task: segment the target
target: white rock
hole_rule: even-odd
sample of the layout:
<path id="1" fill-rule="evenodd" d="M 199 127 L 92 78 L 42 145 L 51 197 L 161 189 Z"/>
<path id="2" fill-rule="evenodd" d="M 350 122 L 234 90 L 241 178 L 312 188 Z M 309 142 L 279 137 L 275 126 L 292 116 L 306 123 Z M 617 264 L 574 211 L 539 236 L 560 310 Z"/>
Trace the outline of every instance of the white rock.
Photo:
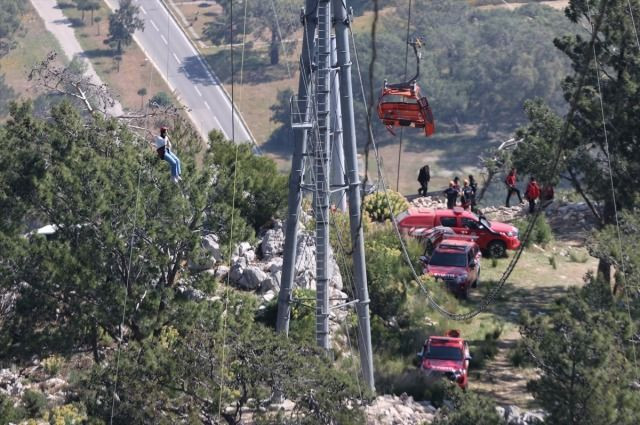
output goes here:
<path id="1" fill-rule="evenodd" d="M 224 280 L 229 272 L 230 268 L 228 266 L 224 265 L 219 265 L 216 269 L 214 275 L 216 279 L 220 281 Z"/>
<path id="2" fill-rule="evenodd" d="M 255 290 L 259 288 L 262 283 L 267 277 L 266 273 L 265 273 L 259 268 L 255 266 L 249 266 L 243 271 L 242 278 L 238 282 L 241 288 L 249 290 Z"/>
<path id="3" fill-rule="evenodd" d="M 223 259 L 222 254 L 220 249 L 219 240 L 218 236 L 214 234 L 210 234 L 205 236 L 201 241 L 201 244 L 204 250 L 213 258 L 215 262 L 219 262 Z"/>
<path id="4" fill-rule="evenodd" d="M 264 301 L 264 302 L 268 303 L 274 299 L 276 295 L 274 291 L 272 290 L 268 290 L 270 291 L 265 292 L 262 297 Z"/>

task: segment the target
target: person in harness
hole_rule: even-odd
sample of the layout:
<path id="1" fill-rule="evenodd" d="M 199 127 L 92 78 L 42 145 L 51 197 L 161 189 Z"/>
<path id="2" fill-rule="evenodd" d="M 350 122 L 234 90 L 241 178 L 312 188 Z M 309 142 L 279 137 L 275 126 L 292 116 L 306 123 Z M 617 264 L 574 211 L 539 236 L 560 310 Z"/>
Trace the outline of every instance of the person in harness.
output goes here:
<path id="1" fill-rule="evenodd" d="M 171 151 L 171 143 L 168 136 L 168 127 L 160 127 L 160 135 L 153 135 L 154 140 L 152 144 L 156 151 L 159 158 L 168 162 L 170 166 L 170 171 L 172 180 L 175 184 L 181 181 L 181 166 L 179 158 Z"/>

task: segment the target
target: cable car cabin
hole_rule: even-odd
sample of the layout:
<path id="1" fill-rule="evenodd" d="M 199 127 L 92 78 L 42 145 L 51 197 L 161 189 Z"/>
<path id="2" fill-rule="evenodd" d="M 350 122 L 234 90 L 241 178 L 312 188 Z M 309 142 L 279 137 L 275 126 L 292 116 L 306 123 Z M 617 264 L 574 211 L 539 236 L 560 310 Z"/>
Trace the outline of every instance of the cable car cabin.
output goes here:
<path id="1" fill-rule="evenodd" d="M 416 82 L 388 85 L 386 81 L 378 102 L 377 112 L 380 119 L 391 133 L 394 134 L 392 127 L 408 127 L 423 128 L 426 136 L 431 136 L 435 131 L 435 124 L 430 106 L 426 97 L 420 97 L 420 89 Z"/>

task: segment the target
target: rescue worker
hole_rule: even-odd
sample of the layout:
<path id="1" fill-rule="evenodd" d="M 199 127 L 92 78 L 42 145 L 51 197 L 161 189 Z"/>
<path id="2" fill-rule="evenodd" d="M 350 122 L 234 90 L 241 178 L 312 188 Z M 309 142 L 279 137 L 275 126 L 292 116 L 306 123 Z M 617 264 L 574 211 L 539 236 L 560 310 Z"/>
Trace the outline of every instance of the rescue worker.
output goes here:
<path id="1" fill-rule="evenodd" d="M 454 183 L 455 182 L 451 181 L 449 183 L 449 187 L 443 191 L 447 199 L 447 207 L 448 209 L 452 209 L 455 207 L 456 203 L 459 193 L 459 191 L 455 189 Z"/>
<path id="2" fill-rule="evenodd" d="M 168 127 L 160 127 L 160 135 L 154 135 L 154 141 L 150 144 L 155 148 L 159 158 L 168 162 L 170 166 L 170 170 L 172 181 L 177 184 L 181 180 L 181 166 L 180 161 L 176 155 L 171 150 L 171 143 L 168 136 Z"/>
<path id="3" fill-rule="evenodd" d="M 516 186 L 516 168 L 512 167 L 505 180 L 505 182 L 508 191 L 505 205 L 509 208 L 509 202 L 511 197 L 513 193 L 516 193 L 520 202 L 520 203 L 524 203 L 519 190 Z"/>
<path id="4" fill-rule="evenodd" d="M 424 165 L 419 171 L 418 179 L 417 179 L 420 184 L 420 188 L 418 190 L 418 195 L 427 196 L 428 188 L 428 184 L 430 180 L 430 169 L 429 165 Z"/>
<path id="5" fill-rule="evenodd" d="M 471 211 L 475 211 L 476 209 L 476 197 L 478 186 L 478 185 L 473 175 L 468 175 L 469 186 L 470 186 L 473 192 L 473 196 L 472 201 L 470 207 L 471 207 Z"/>
<path id="6" fill-rule="evenodd" d="M 534 213 L 536 200 L 540 197 L 540 192 L 541 194 L 540 188 L 535 178 L 532 175 L 526 188 L 525 193 L 525 197 L 529 203 L 529 213 Z"/>
<path id="7" fill-rule="evenodd" d="M 462 207 L 466 210 L 470 209 L 475 203 L 475 195 L 473 190 L 470 185 L 469 181 L 465 179 L 463 183 L 463 186 L 461 190 L 461 201 Z"/>

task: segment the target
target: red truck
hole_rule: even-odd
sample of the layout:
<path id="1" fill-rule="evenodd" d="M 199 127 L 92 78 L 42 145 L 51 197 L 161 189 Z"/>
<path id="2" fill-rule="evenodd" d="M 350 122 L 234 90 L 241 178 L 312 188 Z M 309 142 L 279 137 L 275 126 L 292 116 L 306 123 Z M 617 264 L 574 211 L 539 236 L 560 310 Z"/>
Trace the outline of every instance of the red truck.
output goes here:
<path id="1" fill-rule="evenodd" d="M 430 376 L 444 376 L 456 383 L 465 391 L 468 385 L 468 374 L 469 362 L 471 359 L 467 342 L 460 337 L 460 332 L 456 330 L 450 330 L 443 336 L 432 336 L 427 339 L 424 344 L 422 350 L 418 355 L 420 359 L 419 369 Z"/>
<path id="2" fill-rule="evenodd" d="M 426 255 L 420 258 L 424 266 L 424 273 L 444 282 L 449 290 L 465 300 L 468 296 L 469 287 L 477 287 L 480 274 L 480 265 L 481 253 L 478 245 L 473 240 L 462 240 L 457 238 L 455 239 L 444 239 L 435 246 L 430 257 Z"/>
<path id="3" fill-rule="evenodd" d="M 412 208 L 400 214 L 396 218 L 400 229 L 403 233 L 411 235 L 420 229 L 428 229 L 438 226 L 450 227 L 456 234 L 474 236 L 479 247 L 493 257 L 501 257 L 505 255 L 506 250 L 516 250 L 520 245 L 517 228 L 511 225 L 494 221 L 490 222 L 483 216 L 478 216 L 459 207 L 451 209 L 441 209 L 437 210 L 425 208 Z"/>

